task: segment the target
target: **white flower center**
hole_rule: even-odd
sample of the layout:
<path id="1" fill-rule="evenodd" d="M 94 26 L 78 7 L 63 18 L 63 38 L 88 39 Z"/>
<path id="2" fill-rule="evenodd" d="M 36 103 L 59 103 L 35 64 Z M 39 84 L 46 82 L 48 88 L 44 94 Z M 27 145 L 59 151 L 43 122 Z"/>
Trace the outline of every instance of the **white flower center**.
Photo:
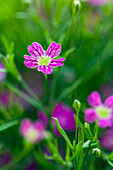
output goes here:
<path id="1" fill-rule="evenodd" d="M 95 110 L 99 118 L 104 118 L 105 119 L 110 118 L 110 116 L 112 112 L 112 110 L 111 109 L 104 106 L 98 106 L 98 108 L 97 106 Z"/>
<path id="2" fill-rule="evenodd" d="M 50 57 L 46 55 L 41 55 L 41 57 L 39 57 L 38 62 L 39 65 L 49 65 L 51 61 Z"/>
<path id="3" fill-rule="evenodd" d="M 26 139 L 31 142 L 35 142 L 38 137 L 38 132 L 32 127 L 31 127 L 26 134 Z"/>

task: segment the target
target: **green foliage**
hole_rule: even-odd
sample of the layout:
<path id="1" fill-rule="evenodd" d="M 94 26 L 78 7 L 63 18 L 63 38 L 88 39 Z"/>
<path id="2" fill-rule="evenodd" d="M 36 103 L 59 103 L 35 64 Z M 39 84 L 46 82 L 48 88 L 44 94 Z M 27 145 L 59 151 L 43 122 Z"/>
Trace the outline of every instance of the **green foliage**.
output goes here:
<path id="1" fill-rule="evenodd" d="M 40 169 L 44 169 L 46 167 L 48 169 L 64 169 L 73 167 L 72 163 L 76 158 L 78 169 L 82 169 L 82 165 L 84 164 L 84 169 L 94 170 L 98 169 L 106 170 L 113 167 L 113 153 L 103 150 L 100 158 L 93 161 L 94 157 L 90 151 L 92 149 L 96 148 L 101 149 L 98 139 L 98 125 L 91 125 L 84 123 L 84 115 L 83 111 L 87 106 L 87 97 L 89 93 L 95 90 L 100 91 L 102 97 L 106 98 L 106 88 L 111 96 L 112 91 L 113 81 L 113 18 L 113 4 L 108 3 L 101 6 L 95 6 L 91 5 L 85 1 L 80 1 L 80 4 L 74 4 L 72 0 L 9 0 L 0 2 L 0 59 L 4 64 L 6 69 L 0 69 L 0 73 L 6 71 L 7 75 L 3 83 L 0 83 L 0 91 L 8 90 L 13 93 L 9 97 L 10 104 L 2 106 L 0 93 L 0 131 L 2 135 L 0 135 L 0 152 L 4 153 L 7 149 L 13 159 L 12 164 L 14 170 L 25 169 L 28 165 L 31 159 L 36 160 Z M 57 118 L 52 118 L 55 120 L 58 130 L 65 140 L 59 139 L 58 142 L 48 142 L 48 146 L 52 154 L 50 157 L 47 153 L 45 156 L 41 150 L 44 147 L 39 142 L 38 149 L 34 148 L 34 156 L 32 152 L 28 154 L 29 149 L 24 152 L 22 139 L 18 133 L 18 125 L 21 119 L 28 117 L 36 120 L 37 116 L 36 112 L 41 110 L 50 118 L 52 110 L 55 104 L 59 102 L 63 102 L 71 106 L 75 98 L 79 99 L 82 104 L 80 109 L 81 111 L 79 115 L 80 119 L 78 121 L 78 136 L 77 144 L 75 140 L 72 146 L 72 141 L 74 138 L 74 133 L 67 134 L 60 125 Z M 43 104 L 45 100 L 43 85 L 44 83 L 40 73 L 31 70 L 31 76 L 29 71 L 25 68 L 23 55 L 28 54 L 27 47 L 33 42 L 39 42 L 44 48 L 45 51 L 52 41 L 54 41 L 61 44 L 62 50 L 59 57 L 65 57 L 66 59 L 64 67 L 55 69 L 49 78 L 50 105 L 48 107 Z M 24 102 L 20 104 L 16 96 L 12 99 L 10 98 L 16 94 L 30 105 L 30 107 L 24 107 Z M 66 152 L 65 161 L 59 153 L 59 145 L 65 152 L 65 143 L 66 143 Z M 76 103 L 75 110 L 79 111 L 80 104 Z M 49 122 L 48 130 L 52 131 L 51 120 Z M 104 131 L 99 129 L 99 135 Z M 17 162 L 22 159 L 22 164 Z M 46 160 L 53 160 L 54 162 L 49 162 Z M 27 161 L 24 156 L 29 157 Z M 36 84 L 37 88 L 35 90 L 34 88 Z M 86 159 L 89 164 L 85 163 Z M 32 80 L 34 76 L 35 81 Z"/>

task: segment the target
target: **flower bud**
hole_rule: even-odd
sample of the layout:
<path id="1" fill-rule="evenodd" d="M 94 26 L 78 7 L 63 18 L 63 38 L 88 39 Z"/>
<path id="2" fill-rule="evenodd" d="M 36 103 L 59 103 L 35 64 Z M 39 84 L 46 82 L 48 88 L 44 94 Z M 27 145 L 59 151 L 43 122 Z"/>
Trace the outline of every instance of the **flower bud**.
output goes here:
<path id="1" fill-rule="evenodd" d="M 99 157 L 101 154 L 101 150 L 99 148 L 95 148 L 93 149 L 92 150 L 92 154 L 93 154 L 97 157 Z"/>
<path id="2" fill-rule="evenodd" d="M 86 121 L 84 124 L 85 127 L 88 131 L 91 137 L 93 136 L 91 130 L 90 131 L 90 126 Z"/>
<path id="3" fill-rule="evenodd" d="M 90 125 L 86 122 L 85 121 L 84 125 L 86 129 L 90 129 Z"/>
<path id="4" fill-rule="evenodd" d="M 73 103 L 73 107 L 77 113 L 78 112 L 79 112 L 81 105 L 80 101 L 76 99 L 75 99 Z"/>
<path id="5" fill-rule="evenodd" d="M 73 8 L 75 8 L 76 13 L 80 10 L 81 6 L 81 4 L 79 0 L 74 0 L 73 3 Z"/>

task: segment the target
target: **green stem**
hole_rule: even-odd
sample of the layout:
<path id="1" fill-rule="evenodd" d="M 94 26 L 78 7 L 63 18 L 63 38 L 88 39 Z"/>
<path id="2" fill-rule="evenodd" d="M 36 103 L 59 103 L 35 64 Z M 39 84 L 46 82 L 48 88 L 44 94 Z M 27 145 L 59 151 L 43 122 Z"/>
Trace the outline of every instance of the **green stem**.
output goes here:
<path id="1" fill-rule="evenodd" d="M 77 139 L 77 135 L 78 123 L 79 112 L 77 111 L 76 121 L 76 125 L 75 138 L 75 149 L 76 151 Z"/>
<path id="2" fill-rule="evenodd" d="M 94 132 L 94 136 L 93 141 L 97 141 L 98 137 L 99 126 L 98 125 L 97 120 L 95 123 Z"/>
<path id="3" fill-rule="evenodd" d="M 58 74 L 59 68 L 55 69 L 53 77 L 52 85 L 51 90 L 50 97 L 50 101 L 52 101 L 53 100 L 55 96 L 56 86 L 58 78 Z"/>
<path id="4" fill-rule="evenodd" d="M 66 162 L 68 162 L 70 155 L 70 148 L 68 143 L 66 143 L 66 154 L 65 158 Z"/>
<path id="5" fill-rule="evenodd" d="M 77 136 L 78 132 L 77 134 L 78 127 L 78 123 L 79 111 L 77 111 L 76 121 L 76 125 L 75 138 L 75 149 L 76 151 L 77 140 Z M 74 160 L 74 165 L 76 168 L 75 169 L 77 170 L 77 156 Z"/>
<path id="6" fill-rule="evenodd" d="M 89 146 L 87 150 L 83 161 L 82 168 L 80 169 L 83 169 L 87 156 L 90 149 L 91 142 L 90 140 Z"/>
<path id="7" fill-rule="evenodd" d="M 48 88 L 48 78 L 46 74 L 44 74 L 45 78 L 45 90 L 46 102 L 47 107 L 49 104 L 49 95 L 48 91 L 49 93 Z"/>

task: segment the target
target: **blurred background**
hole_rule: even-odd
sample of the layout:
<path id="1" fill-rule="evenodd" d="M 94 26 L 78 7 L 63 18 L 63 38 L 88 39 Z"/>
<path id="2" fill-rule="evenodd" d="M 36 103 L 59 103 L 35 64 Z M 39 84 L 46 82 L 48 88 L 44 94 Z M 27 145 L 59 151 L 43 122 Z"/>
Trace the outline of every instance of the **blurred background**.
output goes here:
<path id="1" fill-rule="evenodd" d="M 97 90 L 101 94 L 103 102 L 108 96 L 113 94 L 113 20 L 113 2 L 106 0 L 101 0 L 81 1 L 81 9 L 74 12 L 75 5 L 72 0 L 6 0 L 4 1 L 0 0 L 0 50 L 1 56 L 7 57 L 14 54 L 14 61 L 20 73 L 25 81 L 43 102 L 45 93 L 44 78 L 42 74 L 36 70 L 25 68 L 23 55 L 28 54 L 27 46 L 32 44 L 32 42 L 37 42 L 41 44 L 46 51 L 51 42 L 54 41 L 62 45 L 62 49 L 60 57 L 66 57 L 65 65 L 62 68 L 54 69 L 53 73 L 49 76 L 49 87 L 51 102 L 56 100 L 61 93 L 75 82 L 81 80 L 79 84 L 66 97 L 62 99 L 64 103 L 71 107 L 73 100 L 76 98 L 80 100 L 82 104 L 80 119 L 84 122 L 84 113 L 82 112 L 84 108 L 88 107 L 87 100 L 87 96 L 93 91 Z M 4 73 L 0 72 L 0 125 L 16 119 L 22 120 L 25 117 L 31 117 L 34 121 L 37 117 L 37 109 L 32 106 L 12 92 L 3 82 L 6 81 L 13 83 L 14 87 L 19 87 L 24 93 L 24 90 L 12 76 L 8 73 Z M 21 150 L 22 144 L 22 136 L 21 138 L 18 131 L 19 125 L 16 126 L 1 132 L 0 139 L 0 150 L 1 154 L 0 159 L 0 167 L 6 164 Z M 34 158 L 33 153 L 31 153 L 22 161 L 16 165 L 13 169 L 17 170 L 22 169 L 30 170 L 41 169 L 45 169 L 40 161 L 37 163 Z M 92 157 L 91 163 L 85 167 L 93 170 L 98 165 L 98 170 L 99 169 L 105 169 L 110 168 L 103 160 L 96 160 L 96 163 Z M 112 138 L 108 138 L 112 147 L 107 148 L 103 145 L 103 150 L 105 150 L 106 154 L 113 151 L 113 145 Z M 109 129 L 106 129 L 107 136 L 113 136 L 113 128 L 109 130 L 112 132 L 108 133 Z M 64 169 L 56 164 L 55 169 Z M 0 61 L 0 69 L 4 68 L 4 65 Z M 100 139 L 103 134 L 103 130 L 100 130 Z M 63 141 L 60 137 L 60 145 L 62 146 Z M 71 138 L 73 139 L 73 133 L 70 134 Z M 14 68 L 13 72 L 16 72 Z M 98 161 L 100 161 L 99 166 Z"/>

